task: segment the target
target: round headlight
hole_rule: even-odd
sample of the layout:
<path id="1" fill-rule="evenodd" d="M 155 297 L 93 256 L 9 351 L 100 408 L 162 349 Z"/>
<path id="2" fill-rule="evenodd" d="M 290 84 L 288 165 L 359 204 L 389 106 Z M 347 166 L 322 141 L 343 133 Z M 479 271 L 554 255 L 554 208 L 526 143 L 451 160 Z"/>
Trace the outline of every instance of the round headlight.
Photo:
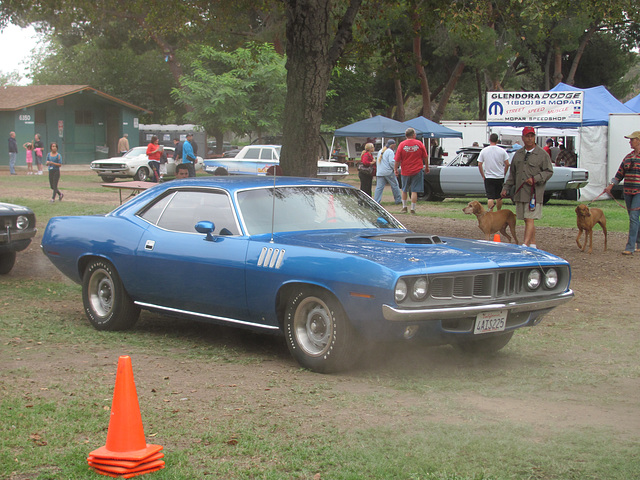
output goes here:
<path id="1" fill-rule="evenodd" d="M 414 283 L 413 287 L 412 296 L 415 300 L 422 300 L 426 297 L 427 293 L 428 282 L 426 277 L 419 277 Z"/>
<path id="2" fill-rule="evenodd" d="M 541 280 L 541 273 L 539 270 L 535 269 L 530 271 L 527 277 L 527 286 L 530 290 L 534 290 L 538 288 L 540 286 Z"/>
<path id="3" fill-rule="evenodd" d="M 399 303 L 403 301 L 406 298 L 408 291 L 406 282 L 402 279 L 399 279 L 395 287 L 395 291 L 394 293 L 396 302 Z"/>
<path id="4" fill-rule="evenodd" d="M 558 282 L 558 275 L 557 271 L 553 268 L 549 268 L 545 273 L 545 284 L 546 288 L 551 289 L 555 288 Z"/>
<path id="5" fill-rule="evenodd" d="M 17 217 L 16 222 L 16 228 L 19 230 L 23 230 L 29 227 L 29 220 L 27 216 L 22 215 Z"/>

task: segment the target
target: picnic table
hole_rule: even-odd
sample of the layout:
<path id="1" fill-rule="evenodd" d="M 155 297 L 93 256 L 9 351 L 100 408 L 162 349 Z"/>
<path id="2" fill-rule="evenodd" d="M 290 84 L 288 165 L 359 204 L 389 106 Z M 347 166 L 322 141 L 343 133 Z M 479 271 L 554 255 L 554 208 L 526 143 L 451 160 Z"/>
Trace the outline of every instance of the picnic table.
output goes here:
<path id="1" fill-rule="evenodd" d="M 136 195 L 140 192 L 158 184 L 153 182 L 137 181 L 129 181 L 125 182 L 103 183 L 102 186 L 108 188 L 114 188 L 119 190 L 120 205 L 123 203 L 122 190 L 129 191 L 129 195 L 123 200 L 125 201 L 129 198 Z"/>

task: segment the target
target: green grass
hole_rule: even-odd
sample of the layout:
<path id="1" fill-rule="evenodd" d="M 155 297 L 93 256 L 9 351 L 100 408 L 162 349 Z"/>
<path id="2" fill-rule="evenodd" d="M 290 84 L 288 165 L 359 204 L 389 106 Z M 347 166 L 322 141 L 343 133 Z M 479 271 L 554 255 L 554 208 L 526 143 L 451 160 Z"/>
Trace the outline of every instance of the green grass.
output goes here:
<path id="1" fill-rule="evenodd" d="M 636 353 L 640 350 L 640 327 L 633 316 L 612 320 L 593 314 L 573 314 L 573 308 L 552 311 L 538 328 L 519 330 L 507 350 L 485 360 L 466 357 L 447 347 L 425 349 L 382 345 L 370 354 L 371 365 L 342 375 L 322 376 L 301 370 L 293 363 L 281 339 L 143 312 L 134 329 L 126 332 L 97 332 L 83 315 L 80 286 L 66 282 L 8 276 L 0 278 L 0 476 L 10 480 L 105 479 L 87 468 L 86 455 L 105 444 L 118 355 L 131 354 L 147 442 L 164 445 L 166 468 L 153 474 L 153 479 L 286 479 L 521 480 L 625 480 L 638 477 L 640 436 L 581 418 L 564 418 L 571 408 L 556 413 L 554 405 L 589 407 L 594 418 L 622 404 L 632 423 L 638 411 L 637 388 L 640 371 Z M 41 230 L 52 215 L 104 213 L 112 208 L 106 204 L 48 203 L 48 196 L 34 201 L 18 195 L 10 200 L 35 209 Z M 575 202 L 553 202 L 545 207 L 541 225 L 575 229 Z M 421 205 L 419 215 L 474 220 L 460 211 L 469 199 L 455 199 Z M 597 204 L 607 212 L 609 230 L 627 231 L 627 214 L 611 200 Z M 102 191 L 92 176 L 73 185 L 78 191 Z"/>

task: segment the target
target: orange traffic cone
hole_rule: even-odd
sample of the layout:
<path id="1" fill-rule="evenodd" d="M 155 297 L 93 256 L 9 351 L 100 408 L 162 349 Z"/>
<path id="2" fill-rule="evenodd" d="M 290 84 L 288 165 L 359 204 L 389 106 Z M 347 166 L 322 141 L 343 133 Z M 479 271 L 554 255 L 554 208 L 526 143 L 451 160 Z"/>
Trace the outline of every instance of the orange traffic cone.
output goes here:
<path id="1" fill-rule="evenodd" d="M 494 233 L 493 241 L 496 242 L 500 243 L 501 239 L 500 240 L 500 236 L 497 232 L 495 235 Z"/>
<path id="2" fill-rule="evenodd" d="M 90 467 L 99 473 L 110 476 L 121 476 L 128 478 L 164 468 L 163 454 L 158 454 L 163 447 L 159 445 L 150 445 L 146 443 L 135 385 L 130 356 L 120 356 L 118 365 L 106 445 L 91 452 L 87 460 Z"/>

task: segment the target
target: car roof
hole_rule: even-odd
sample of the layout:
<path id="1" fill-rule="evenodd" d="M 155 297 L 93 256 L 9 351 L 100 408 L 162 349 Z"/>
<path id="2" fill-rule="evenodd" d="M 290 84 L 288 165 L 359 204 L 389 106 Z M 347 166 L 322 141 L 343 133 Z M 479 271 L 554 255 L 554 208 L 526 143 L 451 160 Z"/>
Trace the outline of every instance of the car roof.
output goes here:
<path id="1" fill-rule="evenodd" d="M 274 176 L 256 175 L 235 175 L 233 176 L 220 176 L 202 177 L 174 180 L 162 184 L 168 188 L 181 187 L 221 187 L 231 191 L 251 188 L 270 187 L 274 185 Z M 355 188 L 351 185 L 343 183 L 320 179 L 301 177 L 277 176 L 275 179 L 276 186 L 314 186 L 318 187 L 325 186 L 335 186 Z"/>
<path id="2" fill-rule="evenodd" d="M 266 147 L 277 148 L 281 148 L 281 145 L 269 144 L 253 144 L 242 147 L 244 148 L 262 148 Z"/>

